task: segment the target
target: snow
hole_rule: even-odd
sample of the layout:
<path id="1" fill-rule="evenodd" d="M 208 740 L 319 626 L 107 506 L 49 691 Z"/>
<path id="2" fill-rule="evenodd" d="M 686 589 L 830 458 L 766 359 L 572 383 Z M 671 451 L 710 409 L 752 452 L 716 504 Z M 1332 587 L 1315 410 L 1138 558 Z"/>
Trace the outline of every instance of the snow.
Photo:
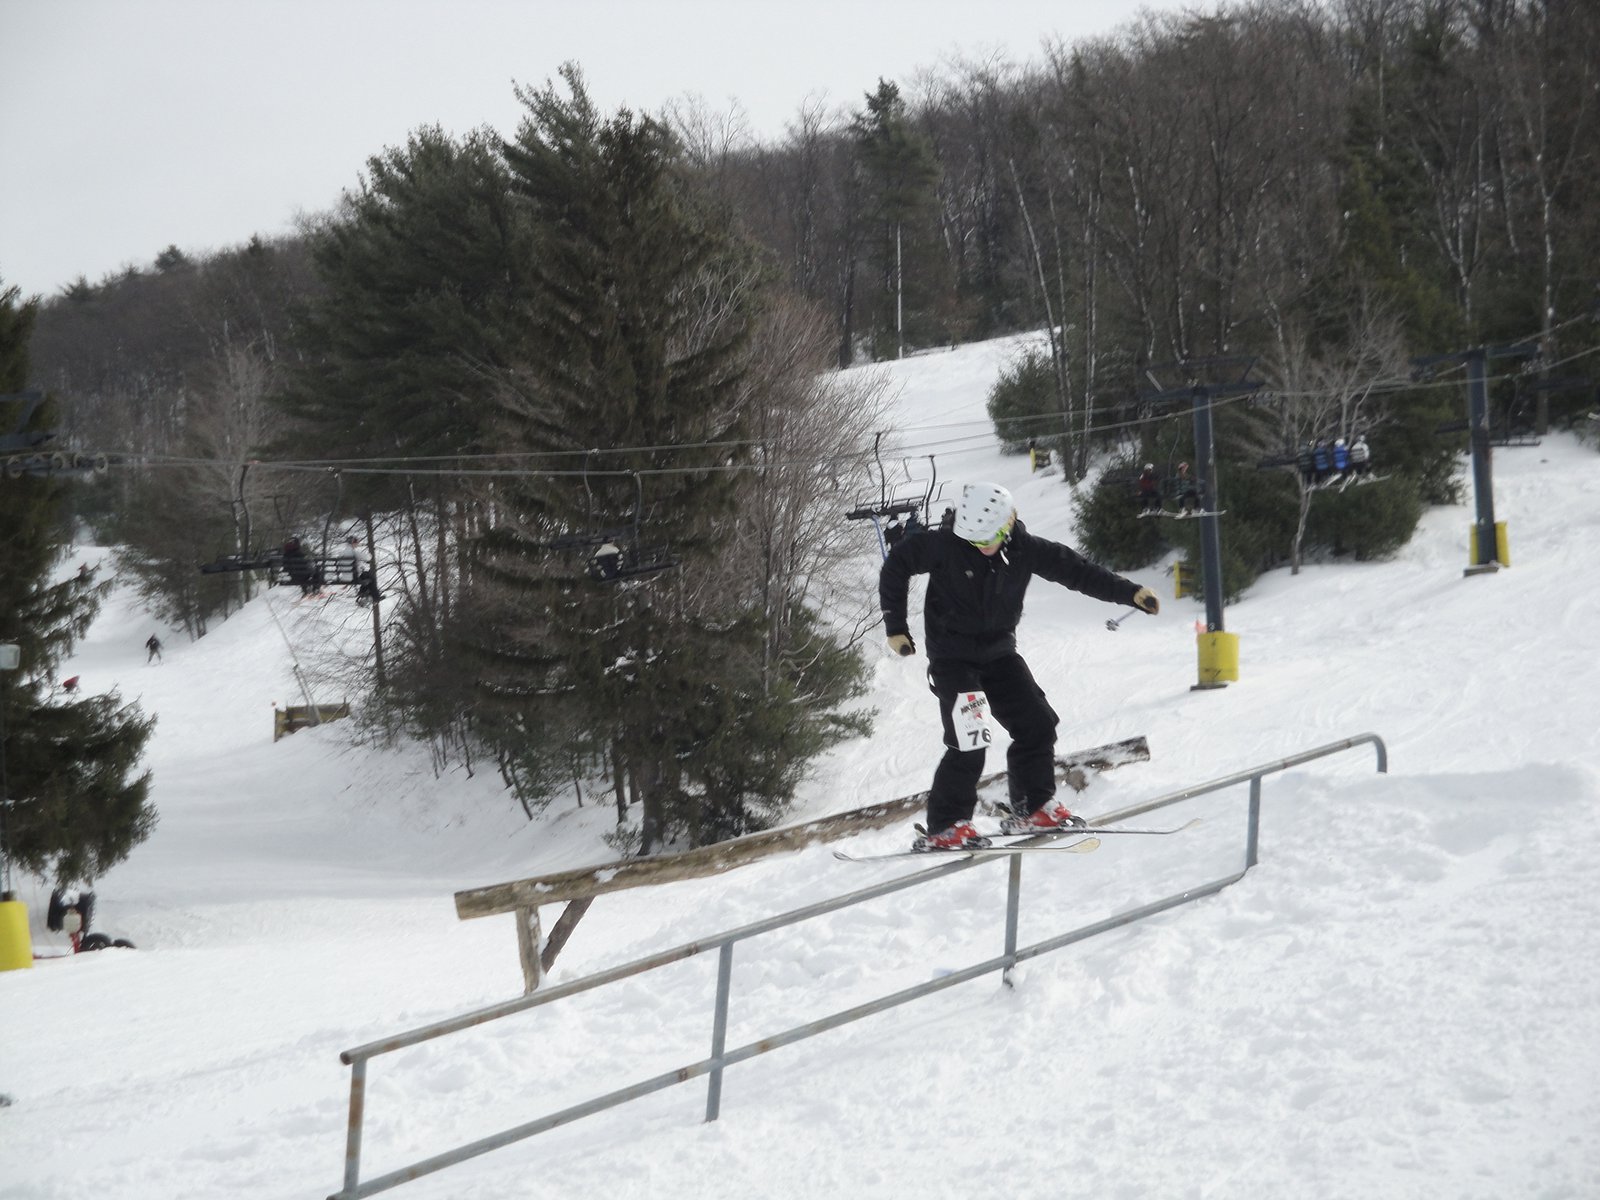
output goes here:
<path id="1" fill-rule="evenodd" d="M 407 1200 L 561 1197 L 1338 1197 L 1586 1200 L 1600 1195 L 1600 886 L 1596 887 L 1600 744 L 1592 674 L 1600 663 L 1600 476 L 1593 451 L 1561 435 L 1495 456 L 1496 516 L 1508 523 L 1512 567 L 1466 578 L 1471 503 L 1433 510 L 1395 561 L 1269 573 L 1226 616 L 1241 640 L 1239 682 L 1196 692 L 1195 602 L 1174 602 L 1162 565 L 1132 574 L 1164 596 L 1163 612 L 1105 629 L 1110 607 L 1037 583 L 1022 628 L 1023 649 L 1060 714 L 1063 751 L 1146 734 L 1153 758 L 1097 777 L 1074 807 L 1097 815 L 1370 731 L 1386 740 L 1390 773 L 1362 746 L 1266 778 L 1259 866 L 1223 892 L 1023 963 L 1008 989 L 995 973 L 728 1069 L 719 1121 L 706 1123 L 701 1079 L 401 1186 Z M 271 739 L 271 704 L 301 703 L 288 646 L 309 670 L 365 627 L 351 597 L 306 605 L 280 588 L 193 644 L 164 629 L 165 661 L 146 665 L 143 641 L 158 626 L 119 591 L 68 668 L 90 693 L 113 687 L 160 717 L 150 756 L 161 823 L 149 842 L 97 884 L 96 928 L 137 944 L 0 975 L 0 1198 L 18 1200 L 318 1197 L 340 1188 L 349 1080 L 338 1052 L 522 993 L 512 918 L 456 919 L 455 890 L 608 861 L 609 803 L 557 804 L 531 825 L 489 772 L 435 776 L 424 753 L 351 745 L 348 723 Z M 708 1056 L 717 963 L 710 954 L 372 1062 L 362 1172 L 372 1177 Z M 739 944 L 727 1045 L 734 1047 L 981 961 L 1001 952 L 1005 867 L 993 863 Z M 712 878 L 602 896 L 576 930 L 553 972 L 558 983 L 898 876 L 921 863 L 841 864 L 821 845 Z M 1139 825 L 1199 824 L 1172 838 L 1111 838 L 1093 855 L 1034 856 L 1024 865 L 1023 945 L 1231 876 L 1243 865 L 1247 789 L 1238 786 L 1146 815 Z M 934 452 L 942 479 L 992 479 L 1012 488 L 1033 531 L 1073 541 L 1068 489 L 998 454 L 982 405 L 1013 338 L 875 368 L 896 381 L 899 449 L 911 471 Z M 939 743 L 922 663 L 884 651 L 873 666 L 876 735 L 830 753 L 807 785 L 797 821 L 925 788 Z M 63 948 L 42 926 L 48 887 L 20 879 L 41 954 Z M 896 848 L 909 833 L 893 828 L 854 839 L 862 853 Z M 870 586 L 876 549 L 862 528 L 862 587 Z"/>

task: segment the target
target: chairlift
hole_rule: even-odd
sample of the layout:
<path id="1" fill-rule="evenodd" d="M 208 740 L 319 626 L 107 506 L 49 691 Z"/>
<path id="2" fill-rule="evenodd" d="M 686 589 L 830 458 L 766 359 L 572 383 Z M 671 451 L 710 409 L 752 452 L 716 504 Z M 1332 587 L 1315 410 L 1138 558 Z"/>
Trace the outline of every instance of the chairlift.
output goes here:
<path id="1" fill-rule="evenodd" d="M 305 595 L 317 592 L 328 586 L 352 586 L 358 589 L 357 602 L 363 606 L 380 601 L 383 597 L 377 586 L 374 568 L 370 563 L 363 569 L 360 555 L 356 549 L 328 552 L 328 537 L 342 500 L 342 476 L 335 469 L 336 494 L 334 506 L 324 521 L 322 553 L 308 554 L 299 535 L 291 532 L 276 550 L 218 555 L 213 561 L 199 565 L 202 574 L 260 571 L 268 573 L 268 586 L 297 586 Z M 291 528 L 285 519 L 282 493 L 271 496 L 281 529 Z M 241 474 L 238 497 L 232 503 L 244 507 L 247 532 L 250 525 Z M 352 536 L 346 544 L 358 542 Z"/>
<path id="2" fill-rule="evenodd" d="M 634 503 L 629 523 L 621 526 L 563 535 L 547 543 L 552 550 L 591 550 L 585 565 L 586 574 L 596 582 L 611 584 L 655 575 L 680 565 L 664 545 L 646 546 L 643 539 L 642 516 L 643 508 L 642 479 L 638 471 L 629 471 L 634 483 Z M 588 499 L 590 520 L 593 520 L 593 494 L 589 484 L 587 464 L 584 470 L 584 483 Z"/>
<path id="3" fill-rule="evenodd" d="M 371 569 L 362 571 L 359 558 L 355 553 L 307 554 L 298 535 L 290 535 L 279 548 L 242 554 L 223 554 L 199 566 L 201 574 L 237 573 L 255 571 L 267 573 L 269 586 L 297 586 L 306 594 L 330 586 L 353 586 L 358 588 L 358 603 L 368 603 L 383 599 L 376 587 Z"/>
<path id="4" fill-rule="evenodd" d="M 930 465 L 930 476 L 924 484 L 913 478 L 907 460 L 901 460 L 906 479 L 891 490 L 881 455 L 881 442 L 885 432 L 879 430 L 875 435 L 873 453 L 879 479 L 879 496 L 876 503 L 863 503 L 845 513 L 846 520 L 867 520 L 871 522 L 878 540 L 880 553 L 885 559 L 900 539 L 928 528 L 927 513 L 938 492 L 936 463 L 933 455 L 926 456 Z"/>
<path id="5" fill-rule="evenodd" d="M 108 470 L 111 461 L 106 454 L 89 454 L 43 449 L 59 435 L 54 431 L 25 431 L 34 414 L 44 402 L 44 393 L 38 389 L 23 392 L 0 394 L 0 403 L 16 403 L 17 413 L 8 430 L 0 423 L 0 456 L 5 456 L 0 466 L 7 479 L 18 479 L 25 475 L 37 477 L 46 476 L 102 474 Z"/>

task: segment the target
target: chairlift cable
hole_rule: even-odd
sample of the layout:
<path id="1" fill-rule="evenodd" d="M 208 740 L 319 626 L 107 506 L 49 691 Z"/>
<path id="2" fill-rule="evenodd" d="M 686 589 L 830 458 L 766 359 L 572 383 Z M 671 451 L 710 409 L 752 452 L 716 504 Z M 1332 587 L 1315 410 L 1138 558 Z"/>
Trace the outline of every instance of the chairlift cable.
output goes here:
<path id="1" fill-rule="evenodd" d="M 610 450 L 498 452 L 478 455 L 381 456 L 365 459 L 252 461 L 248 465 L 286 472 L 325 472 L 331 470 L 367 475 L 573 478 L 627 475 L 628 470 L 563 469 L 520 467 L 468 467 L 459 464 L 566 457 L 570 455 L 672 453 L 726 449 L 757 444 L 752 441 L 721 441 L 640 447 L 621 447 Z M 797 465 L 822 466 L 858 461 L 864 450 L 815 458 L 758 463 L 719 463 L 645 468 L 641 474 L 670 475 L 758 471 Z M 964 437 L 907 442 L 901 449 L 910 452 L 934 448 L 949 453 L 986 448 L 995 423 L 972 421 L 906 427 L 902 433 L 916 434 L 971 427 L 979 431 Z M 135 465 L 153 469 L 234 466 L 236 461 L 176 455 L 133 455 L 118 451 L 106 451 L 128 461 L 116 465 Z M 1459 381 L 1436 379 L 1424 381 L 1386 380 L 1370 389 L 1370 394 L 1460 387 Z M 1091 435 L 1141 427 L 1155 421 L 1178 419 L 1185 415 L 1177 409 L 1157 416 L 1096 423 L 1084 432 Z M 1288 399 L 1306 399 L 1337 394 L 1335 390 L 1286 391 L 1272 388 L 1271 395 Z M 1549 364 L 1554 368 L 1600 352 L 1595 346 Z M 1215 399 L 1213 409 L 1251 400 L 1251 395 Z M 1037 417 L 1001 419 L 1011 423 L 1035 420 L 1055 420 L 1060 414 L 1043 414 Z M 1490 385 L 1515 377 L 1511 372 L 1488 379 Z M 455 465 L 433 469 L 409 464 L 446 463 Z M 1116 411 L 1098 406 L 1091 411 Z"/>

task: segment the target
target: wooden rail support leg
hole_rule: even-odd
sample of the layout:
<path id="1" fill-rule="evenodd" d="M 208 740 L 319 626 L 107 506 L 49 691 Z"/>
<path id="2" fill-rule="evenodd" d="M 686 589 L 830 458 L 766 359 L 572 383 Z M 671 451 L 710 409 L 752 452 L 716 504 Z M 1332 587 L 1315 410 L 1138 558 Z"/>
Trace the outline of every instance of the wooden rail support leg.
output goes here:
<path id="1" fill-rule="evenodd" d="M 571 935 L 577 924 L 593 903 L 593 896 L 568 902 L 545 941 L 541 954 L 541 963 L 543 972 L 548 973 L 552 968 L 555 960 Z"/>
<path id="2" fill-rule="evenodd" d="M 516 923 L 520 958 L 524 976 L 525 994 L 532 994 L 542 981 L 543 975 L 540 922 L 537 908 L 529 906 L 516 908 Z"/>

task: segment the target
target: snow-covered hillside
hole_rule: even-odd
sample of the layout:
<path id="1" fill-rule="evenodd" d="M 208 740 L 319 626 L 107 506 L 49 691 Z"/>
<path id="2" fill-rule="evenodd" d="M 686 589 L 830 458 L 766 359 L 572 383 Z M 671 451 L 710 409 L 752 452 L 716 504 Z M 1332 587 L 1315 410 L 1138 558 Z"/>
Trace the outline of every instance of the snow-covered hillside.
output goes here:
<path id="1" fill-rule="evenodd" d="M 1428 512 L 1417 538 L 1393 562 L 1270 573 L 1226 617 L 1241 643 L 1239 683 L 1196 692 L 1195 603 L 1173 601 L 1163 564 L 1134 575 L 1164 596 L 1163 613 L 1106 629 L 1109 607 L 1036 583 L 1021 644 L 1060 715 L 1063 750 L 1145 734 L 1153 759 L 1097 778 L 1076 807 L 1097 814 L 1370 730 L 1388 742 L 1391 773 L 1379 776 L 1366 750 L 1324 759 L 1267 780 L 1260 867 L 1223 894 L 1024 964 L 1009 990 L 993 975 L 728 1070 L 719 1122 L 703 1124 L 704 1084 L 673 1089 L 399 1188 L 406 1200 L 548 1197 L 1250 1197 L 1589 1200 L 1600 1193 L 1600 905 L 1600 736 L 1594 679 L 1600 655 L 1600 472 L 1594 452 L 1558 436 L 1495 456 L 1496 516 L 1508 523 L 1512 568 L 1465 579 L 1471 504 Z M 609 806 L 563 807 L 531 826 L 491 777 L 433 776 L 423 755 L 352 749 L 338 724 L 272 742 L 272 703 L 300 703 L 287 646 L 309 659 L 336 646 L 354 601 L 301 604 L 280 588 L 193 645 L 167 636 L 165 661 L 147 665 L 142 642 L 156 627 L 119 593 L 69 666 L 89 692 L 115 687 L 160 717 L 151 754 L 160 827 L 130 861 L 97 883 L 97 927 L 138 944 L 0 975 L 0 1198 L 12 1200 L 324 1197 L 341 1183 L 348 1078 L 339 1050 L 521 993 L 511 919 L 456 920 L 454 890 L 608 859 Z M 710 955 L 373 1064 L 362 1162 L 369 1177 L 709 1054 L 715 959 Z M 738 952 L 730 1046 L 998 954 L 1005 870 L 993 865 L 763 938 Z M 601 897 L 561 954 L 558 982 L 863 886 L 921 864 L 843 865 L 822 845 L 717 878 Z M 1203 821 L 1177 838 L 1109 840 L 1096 854 L 1027 862 L 1021 937 L 1030 942 L 1231 873 L 1243 860 L 1242 787 L 1163 812 Z M 909 459 L 935 452 L 941 478 L 1005 483 L 1034 532 L 1073 541 L 1068 489 L 997 453 L 983 401 L 1015 338 L 869 369 L 894 376 L 897 444 Z M 875 737 L 829 754 L 805 791 L 798 821 L 925 788 L 940 745 L 922 662 L 883 655 L 874 666 Z M 61 947 L 42 927 L 48 888 L 23 881 L 40 953 Z M 860 837 L 861 849 L 896 847 L 909 839 L 903 828 Z M 861 530 L 864 586 L 877 551 Z"/>

